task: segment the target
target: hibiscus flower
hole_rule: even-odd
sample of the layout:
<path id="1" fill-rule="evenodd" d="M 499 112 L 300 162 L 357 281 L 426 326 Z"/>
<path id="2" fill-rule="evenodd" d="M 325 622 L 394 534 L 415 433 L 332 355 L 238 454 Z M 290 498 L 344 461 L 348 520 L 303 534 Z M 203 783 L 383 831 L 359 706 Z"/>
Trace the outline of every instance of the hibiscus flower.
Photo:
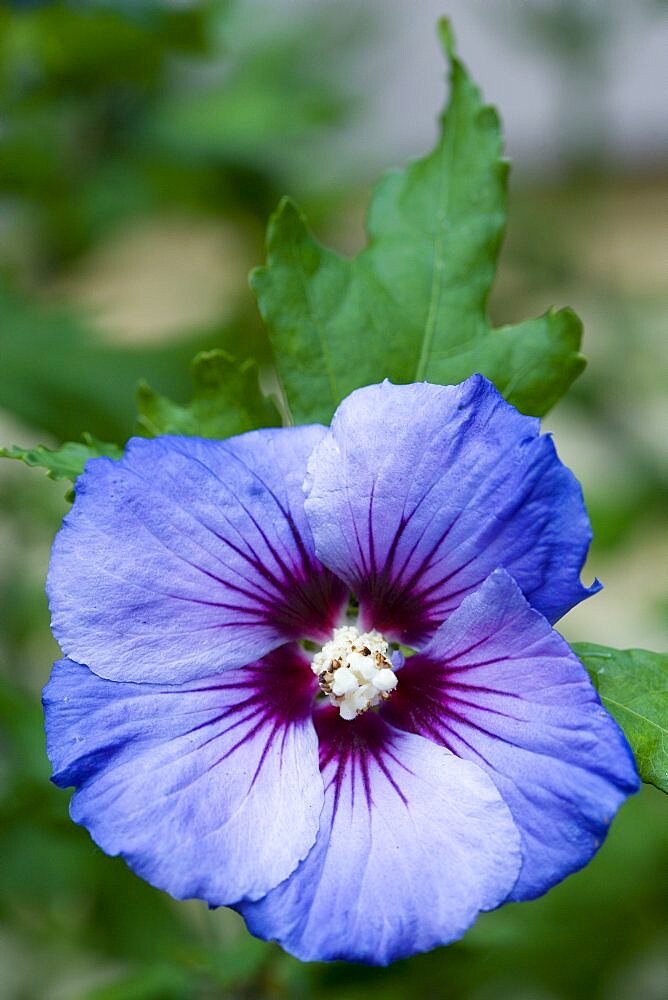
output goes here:
<path id="1" fill-rule="evenodd" d="M 331 425 L 257 430 L 226 441 L 179 437 L 131 440 L 121 461 L 91 460 L 76 487 L 76 500 L 54 545 L 48 584 L 54 631 L 67 658 L 58 662 L 44 694 L 48 749 L 58 786 L 75 786 L 70 812 L 106 853 L 122 855 L 136 873 L 177 898 L 194 897 L 240 910 L 253 934 L 276 941 L 301 959 L 343 959 L 382 964 L 459 938 L 480 913 L 509 900 L 531 899 L 591 860 L 621 802 L 639 783 L 626 738 L 602 706 L 584 668 L 551 624 L 590 593 L 578 579 L 591 537 L 580 488 L 535 420 L 520 414 L 480 375 L 457 386 L 379 384 L 355 391 L 339 406 Z"/>

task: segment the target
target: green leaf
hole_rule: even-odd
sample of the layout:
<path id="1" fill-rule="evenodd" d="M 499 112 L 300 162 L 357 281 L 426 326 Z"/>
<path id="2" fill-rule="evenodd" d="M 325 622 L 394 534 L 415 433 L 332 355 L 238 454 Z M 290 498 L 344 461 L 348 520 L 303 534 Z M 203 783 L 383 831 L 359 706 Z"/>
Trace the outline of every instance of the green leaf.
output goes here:
<path id="1" fill-rule="evenodd" d="M 106 456 L 116 459 L 121 457 L 123 450 L 114 444 L 100 441 L 89 434 L 83 434 L 81 442 L 67 442 L 54 450 L 41 445 L 28 449 L 15 446 L 8 448 L 0 447 L 0 457 L 22 460 L 26 465 L 45 469 L 49 477 L 55 480 L 67 479 L 73 482 L 83 471 L 87 459 Z"/>
<path id="2" fill-rule="evenodd" d="M 441 383 L 456 382 L 477 371 L 492 379 L 508 400 L 525 412 L 541 416 L 559 399 L 586 364 L 578 352 L 582 324 L 571 310 L 549 311 L 537 319 L 492 330 L 486 309 L 505 226 L 507 164 L 501 157 L 501 133 L 496 110 L 483 104 L 479 92 L 455 54 L 449 25 L 443 20 L 439 33 L 450 64 L 451 93 L 435 151 L 403 170 L 387 173 L 375 190 L 367 219 L 368 244 L 356 258 L 348 260 L 315 242 L 300 211 L 288 200 L 283 201 L 268 225 L 267 264 L 253 272 L 251 282 L 274 349 L 278 373 L 295 422 L 328 421 L 336 404 L 355 388 L 387 377 L 398 383 L 425 379 Z"/>
<path id="3" fill-rule="evenodd" d="M 668 793 L 668 653 L 656 653 L 640 649 L 620 650 L 587 643 L 574 643 L 573 649 L 588 671 L 603 703 L 615 718 L 627 737 L 635 756 L 641 778 Z"/>
<path id="4" fill-rule="evenodd" d="M 160 434 L 183 434 L 222 439 L 258 427 L 275 426 L 280 422 L 277 409 L 271 401 L 260 392 L 257 363 L 250 359 L 240 363 L 224 350 L 203 351 L 194 358 L 191 367 L 195 387 L 193 401 L 186 405 L 177 404 L 157 393 L 144 383 L 140 384 L 138 391 L 138 428 L 140 432 L 152 436 Z"/>

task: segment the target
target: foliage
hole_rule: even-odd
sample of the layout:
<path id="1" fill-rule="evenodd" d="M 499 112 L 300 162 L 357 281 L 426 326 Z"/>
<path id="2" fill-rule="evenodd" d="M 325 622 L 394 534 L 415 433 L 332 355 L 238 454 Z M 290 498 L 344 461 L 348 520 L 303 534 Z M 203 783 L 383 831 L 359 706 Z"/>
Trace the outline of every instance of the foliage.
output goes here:
<path id="1" fill-rule="evenodd" d="M 56 449 L 50 449 L 40 445 L 30 449 L 13 446 L 9 448 L 0 448 L 0 457 L 12 458 L 23 461 L 26 465 L 45 469 L 49 477 L 55 480 L 65 479 L 73 481 L 82 473 L 85 464 L 89 459 L 102 456 L 121 458 L 122 450 L 116 445 L 100 441 L 86 432 L 81 442 L 68 442 Z"/>
<path id="2" fill-rule="evenodd" d="M 193 401 L 185 406 L 174 403 L 155 392 L 145 383 L 141 383 L 138 390 L 138 426 L 140 431 L 151 436 L 162 434 L 197 435 L 214 438 L 225 438 L 257 427 L 274 426 L 280 422 L 276 408 L 260 391 L 257 364 L 250 358 L 240 364 L 228 352 L 217 350 L 198 353 L 191 366 L 195 389 Z"/>
<path id="3" fill-rule="evenodd" d="M 641 778 L 668 793 L 668 653 L 654 653 L 643 649 L 618 650 L 587 643 L 575 643 L 573 648 L 588 670 L 603 702 L 622 728 L 633 750 Z"/>
<path id="4" fill-rule="evenodd" d="M 269 224 L 266 266 L 257 270 L 251 281 L 274 348 L 277 370 L 295 422 L 328 422 L 337 403 L 355 388 L 386 377 L 395 382 L 428 381 L 455 384 L 476 371 L 485 374 L 521 411 L 542 416 L 560 397 L 585 365 L 579 349 L 582 324 L 571 310 L 551 311 L 536 319 L 492 331 L 486 312 L 505 224 L 507 163 L 501 159 L 501 131 L 495 110 L 483 104 L 479 92 L 456 55 L 448 22 L 441 22 L 440 35 L 451 66 L 451 100 L 443 118 L 441 136 L 435 150 L 403 171 L 389 172 L 377 188 L 368 214 L 368 246 L 350 261 L 319 245 L 308 231 L 304 217 L 289 200 L 284 200 Z"/>

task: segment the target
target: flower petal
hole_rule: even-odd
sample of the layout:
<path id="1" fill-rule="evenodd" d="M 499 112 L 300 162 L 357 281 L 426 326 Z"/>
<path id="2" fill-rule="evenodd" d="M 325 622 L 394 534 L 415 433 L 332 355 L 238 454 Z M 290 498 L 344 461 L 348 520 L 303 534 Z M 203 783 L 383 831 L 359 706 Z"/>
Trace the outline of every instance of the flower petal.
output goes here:
<path id="1" fill-rule="evenodd" d="M 351 587 L 359 597 L 364 627 L 374 627 L 408 644 L 419 645 L 497 566 L 504 566 L 517 580 L 531 604 L 552 621 L 600 587 L 584 588 L 578 578 L 592 537 L 578 482 L 559 460 L 549 437 L 539 437 L 539 421 L 522 415 L 504 401 L 492 384 L 481 376 L 474 376 L 457 386 L 380 384 L 355 391 L 338 408 L 329 434 L 319 443 L 309 463 L 307 511 L 319 558 Z"/>
<path id="2" fill-rule="evenodd" d="M 288 876 L 315 842 L 324 789 L 318 767 L 317 740 L 310 713 L 314 680 L 297 647 L 285 646 L 256 664 L 186 686 L 135 684 L 107 681 L 71 660 L 58 661 L 44 693 L 48 753 L 54 769 L 53 782 L 62 787 L 77 786 L 71 805 L 72 819 L 87 827 L 96 843 L 110 855 L 122 855 L 135 873 L 178 898 L 199 897 L 214 905 L 231 904 L 244 897 L 257 898 Z"/>
<path id="3" fill-rule="evenodd" d="M 326 708 L 317 714 L 321 764 L 326 791 L 319 835 L 313 850 L 292 876 L 261 900 L 238 906 L 252 933 L 267 939 L 277 939 L 285 949 L 303 960 L 343 959 L 383 965 L 393 960 L 452 941 L 463 934 L 481 910 L 492 909 L 506 897 L 516 878 L 520 863 L 518 832 L 495 788 L 481 769 L 457 758 L 430 741 L 393 729 L 372 712 L 346 723 L 334 709 Z"/>
<path id="4" fill-rule="evenodd" d="M 132 439 L 122 460 L 93 459 L 77 482 L 75 503 L 54 543 L 48 583 L 53 630 L 66 655 L 110 679 L 175 683 L 210 676 L 225 668 L 245 665 L 286 640 L 302 638 L 328 639 L 346 590 L 315 558 L 309 526 L 304 515 L 302 486 L 308 454 L 325 432 L 317 426 L 252 432 L 223 442 L 183 437 Z"/>
<path id="5" fill-rule="evenodd" d="M 620 729 L 601 704 L 585 670 L 561 636 L 526 601 L 514 581 L 499 569 L 442 625 L 427 648 L 405 662 L 397 689 L 382 713 L 393 724 L 435 740 L 463 758 L 475 761 L 489 773 L 511 810 L 522 835 L 523 866 L 511 899 L 533 898 L 588 862 L 602 843 L 611 820 L 624 799 L 639 787 L 632 754 Z"/>

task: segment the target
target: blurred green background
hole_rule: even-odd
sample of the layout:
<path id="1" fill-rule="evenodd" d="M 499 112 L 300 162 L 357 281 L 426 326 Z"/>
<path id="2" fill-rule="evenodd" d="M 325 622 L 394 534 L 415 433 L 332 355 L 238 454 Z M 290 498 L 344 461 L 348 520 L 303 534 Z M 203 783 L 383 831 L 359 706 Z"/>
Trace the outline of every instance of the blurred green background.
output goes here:
<path id="1" fill-rule="evenodd" d="M 635 4 L 633 25 L 625 27 L 621 4 L 554 2 L 432 5 L 368 2 L 120 2 L 41 3 L 25 0 L 0 7 L 0 437 L 4 443 L 55 443 L 85 431 L 120 442 L 133 430 L 135 385 L 139 377 L 184 402 L 189 395 L 188 361 L 199 348 L 223 346 L 240 358 L 256 356 L 269 376 L 270 355 L 245 281 L 249 267 L 261 261 L 265 219 L 283 192 L 302 201 L 320 237 L 345 252 L 361 246 L 364 207 L 377 167 L 428 147 L 414 121 L 434 121 L 443 96 L 429 82 L 442 74 L 433 33 L 436 13 L 452 13 L 463 56 L 507 121 L 513 174 L 509 229 L 492 309 L 496 322 L 515 321 L 552 305 L 573 305 L 584 319 L 590 367 L 547 421 L 564 459 L 582 480 L 596 536 L 586 576 L 599 575 L 607 589 L 562 623 L 566 636 L 621 646 L 666 646 L 666 374 L 668 150 L 651 131 L 619 125 L 611 98 L 630 64 L 623 59 L 626 29 L 651 60 L 657 36 L 668 42 L 665 3 Z M 235 914 L 174 901 L 135 878 L 118 859 L 108 859 L 67 816 L 67 795 L 49 786 L 38 695 L 58 650 L 50 636 L 43 584 L 50 542 L 67 507 L 61 485 L 13 462 L 0 466 L 0 997 L 4 1000 L 160 1000 L 172 998 L 461 998 L 663 1000 L 668 994 L 668 802 L 650 787 L 625 806 L 595 862 L 542 899 L 485 915 L 461 943 L 381 970 L 342 965 L 303 965 L 249 936 Z M 628 122 L 637 124 L 652 95 L 652 76 L 625 95 Z M 497 93 L 516 58 L 518 100 Z M 553 115 L 520 114 L 540 101 L 541 85 Z M 536 90 L 520 74 L 527 57 L 539 74 Z"/>

